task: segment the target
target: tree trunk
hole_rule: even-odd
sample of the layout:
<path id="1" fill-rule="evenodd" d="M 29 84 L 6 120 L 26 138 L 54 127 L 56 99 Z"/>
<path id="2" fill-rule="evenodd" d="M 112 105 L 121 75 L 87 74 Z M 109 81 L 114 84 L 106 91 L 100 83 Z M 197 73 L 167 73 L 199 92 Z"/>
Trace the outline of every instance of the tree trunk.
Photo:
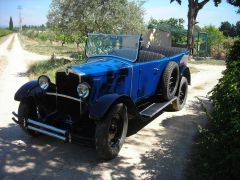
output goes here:
<path id="1" fill-rule="evenodd" d="M 196 6 L 193 0 L 189 0 L 189 4 L 188 7 L 189 5 L 188 16 L 188 26 L 187 41 L 187 46 L 189 50 L 192 50 L 193 48 L 194 43 L 193 39 L 194 33 L 194 29 L 196 21 L 196 14 L 198 13 L 198 9 L 197 11 Z"/>
<path id="2" fill-rule="evenodd" d="M 196 22 L 196 20 L 199 10 L 203 8 L 204 5 L 210 1 L 211 0 L 203 0 L 202 2 L 198 2 L 198 0 L 188 0 L 189 4 L 187 5 L 189 6 L 188 13 L 188 28 L 187 41 L 187 45 L 190 51 L 191 49 L 192 51 L 194 44 L 194 30 Z"/>

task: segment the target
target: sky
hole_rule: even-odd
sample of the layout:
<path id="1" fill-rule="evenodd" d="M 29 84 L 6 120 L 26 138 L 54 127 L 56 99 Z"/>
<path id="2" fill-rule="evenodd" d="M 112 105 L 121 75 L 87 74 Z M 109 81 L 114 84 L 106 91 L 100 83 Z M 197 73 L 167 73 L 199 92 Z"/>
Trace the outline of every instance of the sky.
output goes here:
<path id="1" fill-rule="evenodd" d="M 19 22 L 19 12 L 16 8 L 20 5 L 22 7 L 21 14 L 22 12 L 23 23 L 21 24 L 32 25 L 39 25 L 47 23 L 47 16 L 50 3 L 51 5 L 51 0 L 0 0 L 0 27 L 8 26 L 10 15 L 13 18 L 14 26 L 18 26 Z M 170 0 L 147 0 L 143 7 L 145 10 L 144 21 L 148 22 L 151 16 L 156 19 L 168 19 L 172 17 L 177 18 L 183 18 L 185 21 L 185 27 L 187 27 L 187 11 L 188 7 L 187 0 L 183 0 L 181 6 L 174 2 L 170 4 Z M 199 23 L 198 25 L 202 27 L 211 24 L 219 27 L 222 21 L 228 21 L 233 24 L 240 20 L 240 14 L 236 14 L 237 8 L 234 7 L 228 4 L 223 0 L 219 7 L 215 7 L 213 2 L 211 1 L 199 12 L 197 20 Z"/>

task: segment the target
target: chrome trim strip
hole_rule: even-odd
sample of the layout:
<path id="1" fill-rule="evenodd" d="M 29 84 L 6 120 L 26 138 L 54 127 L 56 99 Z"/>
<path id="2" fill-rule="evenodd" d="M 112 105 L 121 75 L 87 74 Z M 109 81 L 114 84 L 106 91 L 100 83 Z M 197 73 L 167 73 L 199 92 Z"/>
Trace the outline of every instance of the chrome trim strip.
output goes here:
<path id="1" fill-rule="evenodd" d="M 156 104 L 157 103 L 154 103 L 152 104 L 141 111 L 140 114 L 149 108 Z"/>
<path id="2" fill-rule="evenodd" d="M 80 115 L 81 117 L 82 109 L 82 101 L 80 101 Z M 79 75 L 79 85 L 82 81 L 82 77 L 83 76 Z"/>
<path id="3" fill-rule="evenodd" d="M 66 141 L 66 137 L 61 136 L 51 132 L 49 132 L 45 130 L 36 128 L 32 126 L 27 126 L 28 129 L 39 132 L 43 134 L 51 136 L 61 140 Z"/>
<path id="4" fill-rule="evenodd" d="M 67 68 L 66 69 L 63 69 L 59 70 L 55 73 L 60 72 L 65 72 L 67 71 L 65 70 L 68 69 L 68 72 L 79 76 L 87 75 L 85 73 L 81 72 L 76 72 L 71 69 L 72 68 Z"/>
<path id="5" fill-rule="evenodd" d="M 31 119 L 29 119 L 28 118 L 27 123 L 32 123 L 30 124 L 36 125 L 40 127 L 47 128 L 45 129 L 51 130 L 64 135 L 66 134 L 66 131 L 52 126 L 42 123 L 35 121 Z"/>
<path id="6" fill-rule="evenodd" d="M 67 95 L 57 93 L 47 92 L 45 93 L 48 95 L 58 96 L 66 98 L 80 102 L 82 102 L 82 100 L 77 98 L 72 97 Z"/>
<path id="7" fill-rule="evenodd" d="M 133 64 L 131 67 L 132 71 L 131 76 L 132 74 L 131 81 L 130 94 L 131 99 L 132 97 L 132 92 L 133 78 Z"/>

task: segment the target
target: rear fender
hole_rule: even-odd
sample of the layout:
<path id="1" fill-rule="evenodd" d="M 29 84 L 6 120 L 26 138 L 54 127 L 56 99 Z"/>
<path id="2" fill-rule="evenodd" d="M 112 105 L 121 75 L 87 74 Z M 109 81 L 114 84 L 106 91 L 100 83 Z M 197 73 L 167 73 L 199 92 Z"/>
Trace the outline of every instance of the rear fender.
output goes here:
<path id="1" fill-rule="evenodd" d="M 177 91 L 176 92 L 176 96 L 179 94 L 180 86 L 181 81 L 182 77 L 186 77 L 188 82 L 188 85 L 191 85 L 191 77 L 189 68 L 186 66 L 184 66 L 184 67 L 180 69 L 180 78 Z"/>
<path id="2" fill-rule="evenodd" d="M 124 103 L 127 107 L 128 113 L 132 115 L 133 116 L 135 116 L 137 113 L 136 107 L 134 103 L 129 96 L 125 95 L 113 94 L 108 94 L 110 95 L 105 95 L 98 99 L 95 103 L 90 106 L 89 113 L 89 117 L 92 119 L 97 120 L 101 120 L 109 110 L 112 106 L 118 103 Z"/>
<path id="3" fill-rule="evenodd" d="M 186 66 L 184 66 L 180 71 L 181 75 L 180 73 L 182 79 L 183 76 L 187 78 L 189 86 L 190 84 L 191 86 L 191 76 L 189 68 Z M 179 82 L 180 84 L 180 81 Z"/>
<path id="4" fill-rule="evenodd" d="M 20 101 L 25 100 L 30 98 L 34 98 L 39 97 L 43 95 L 45 91 L 39 87 L 38 82 L 38 81 L 34 80 L 36 81 L 30 81 L 19 88 L 17 92 L 15 94 L 14 98 L 16 101 Z"/>

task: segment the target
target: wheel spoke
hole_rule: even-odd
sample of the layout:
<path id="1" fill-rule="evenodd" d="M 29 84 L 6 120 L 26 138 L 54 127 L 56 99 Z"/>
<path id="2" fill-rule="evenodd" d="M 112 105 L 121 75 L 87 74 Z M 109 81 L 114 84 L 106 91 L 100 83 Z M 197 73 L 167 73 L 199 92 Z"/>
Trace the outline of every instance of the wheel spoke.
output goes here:
<path id="1" fill-rule="evenodd" d="M 108 140 L 109 144 L 111 147 L 115 147 L 118 146 L 118 145 L 120 141 L 122 130 L 121 126 L 120 128 L 122 122 L 120 121 L 123 119 L 121 119 L 119 114 L 117 114 L 117 115 L 113 117 L 110 125 L 109 130 Z"/>

